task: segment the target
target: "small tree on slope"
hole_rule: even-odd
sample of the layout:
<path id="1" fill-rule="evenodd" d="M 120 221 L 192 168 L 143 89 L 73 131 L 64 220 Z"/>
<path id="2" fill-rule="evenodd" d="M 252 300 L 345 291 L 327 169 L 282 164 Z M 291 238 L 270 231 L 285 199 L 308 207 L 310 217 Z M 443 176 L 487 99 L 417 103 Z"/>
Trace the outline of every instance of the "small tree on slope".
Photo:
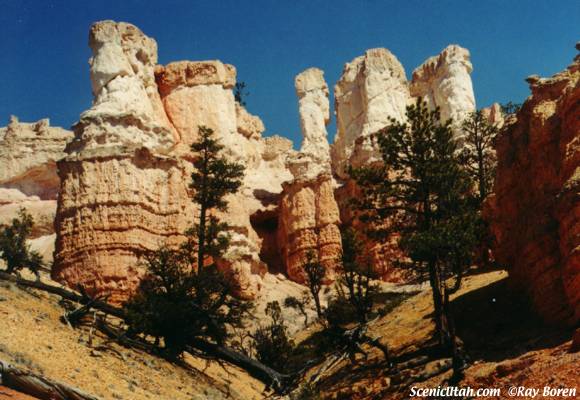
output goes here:
<path id="1" fill-rule="evenodd" d="M 220 221 L 215 215 L 215 211 L 227 209 L 226 195 L 238 191 L 244 171 L 243 166 L 227 161 L 220 153 L 223 147 L 214 136 L 212 130 L 202 126 L 199 130 L 199 140 L 191 146 L 196 156 L 193 162 L 194 169 L 191 186 L 195 191 L 193 201 L 199 205 L 199 219 L 186 234 L 187 240 L 177 249 L 162 248 L 144 257 L 148 275 L 143 281 L 137 294 L 125 305 L 131 330 L 163 338 L 169 355 L 176 358 L 194 338 L 208 338 L 220 345 L 228 337 L 227 325 L 239 326 L 243 315 L 251 305 L 235 297 L 231 278 L 224 276 L 217 268 L 215 261 L 228 248 L 229 240 L 227 233 L 228 225 Z"/>
<path id="2" fill-rule="evenodd" d="M 44 265 L 42 257 L 38 252 L 30 250 L 30 246 L 27 244 L 27 240 L 30 236 L 33 225 L 33 217 L 22 207 L 18 212 L 18 217 L 13 219 L 9 225 L 4 225 L 0 226 L 0 256 L 5 262 L 7 267 L 6 272 L 13 273 L 24 268 L 30 269 L 36 276 L 39 280 L 39 271 Z"/>
<path id="3" fill-rule="evenodd" d="M 457 353 L 453 319 L 449 307 L 449 295 L 451 291 L 446 282 L 447 278 L 458 274 L 469 264 L 477 239 L 477 217 L 471 192 L 473 185 L 460 159 L 450 126 L 450 121 L 441 124 L 439 110 L 429 111 L 426 104 L 420 100 L 415 104 L 407 107 L 407 123 L 402 123 L 392 120 L 392 124 L 375 134 L 384 161 L 379 165 L 350 170 L 363 192 L 358 204 L 361 219 L 371 226 L 379 226 L 383 228 L 372 233 L 378 238 L 392 230 L 401 234 L 400 246 L 411 260 L 399 260 L 420 271 L 428 273 L 433 298 L 438 341 L 443 346 L 452 350 L 456 359 Z"/>

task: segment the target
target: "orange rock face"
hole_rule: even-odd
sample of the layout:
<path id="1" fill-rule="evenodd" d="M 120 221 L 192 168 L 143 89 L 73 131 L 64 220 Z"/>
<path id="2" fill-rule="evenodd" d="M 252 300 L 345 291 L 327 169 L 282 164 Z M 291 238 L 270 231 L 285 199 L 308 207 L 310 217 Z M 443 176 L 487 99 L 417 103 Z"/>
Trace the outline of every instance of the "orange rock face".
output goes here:
<path id="1" fill-rule="evenodd" d="M 329 121 L 329 112 L 328 89 L 322 71 L 316 68 L 309 68 L 295 77 L 295 85 L 299 106 L 303 139 L 300 151 L 288 156 L 287 165 L 295 179 L 284 183 L 279 209 L 278 226 L 278 246 L 286 272 L 291 279 L 299 283 L 306 283 L 306 278 L 303 266 L 308 260 L 308 254 L 313 252 L 325 269 L 327 283 L 334 279 L 334 269 L 341 255 L 340 213 L 334 195 L 334 181 L 331 174 L 330 153 L 327 137 L 326 125 Z"/>
<path id="2" fill-rule="evenodd" d="M 339 188 L 335 192 L 335 197 L 340 210 L 340 219 L 344 225 L 351 226 L 363 240 L 364 244 L 364 255 L 366 259 L 370 263 L 377 278 L 387 282 L 400 283 L 405 283 L 410 281 L 413 276 L 413 272 L 407 268 L 401 268 L 396 265 L 396 261 L 401 259 L 403 254 L 399 247 L 398 242 L 399 236 L 394 233 L 390 235 L 382 242 L 375 241 L 368 237 L 365 233 L 366 226 L 355 218 L 355 212 L 351 204 L 351 200 L 360 196 L 360 188 L 358 188 L 356 182 L 352 180 L 348 180 Z"/>
<path id="3" fill-rule="evenodd" d="M 580 56 L 577 56 L 574 63 L 565 70 L 548 79 L 529 77 L 532 94 L 523 105 L 516 118 L 507 119 L 505 127 L 498 138 L 496 148 L 498 159 L 497 175 L 494 190 L 495 194 L 487 203 L 486 214 L 496 241 L 494 251 L 497 261 L 508 267 L 514 287 L 527 293 L 539 313 L 550 322 L 576 324 L 580 319 L 580 92 L 579 84 L 580 72 Z"/>
<path id="4" fill-rule="evenodd" d="M 106 158 L 90 158 L 77 161 L 69 159 L 59 162 L 59 173 L 62 183 L 56 222 L 57 236 L 53 277 L 73 287 L 80 283 L 89 294 L 108 294 L 112 303 L 121 304 L 137 287 L 144 272 L 140 258 L 146 251 L 156 250 L 162 244 L 172 245 L 182 240 L 182 235 L 192 219 L 193 205 L 188 197 L 187 174 L 183 164 L 178 160 L 152 154 L 146 149 L 135 153 Z"/>
<path id="5" fill-rule="evenodd" d="M 281 183 L 291 176 L 285 165 L 285 159 L 292 146 L 291 142 L 278 137 L 262 138 L 263 123 L 236 103 L 231 89 L 235 83 L 235 68 L 217 61 L 179 62 L 157 67 L 157 43 L 131 24 L 102 21 L 91 26 L 89 42 L 93 52 L 90 62 L 94 101 L 91 108 L 82 113 L 74 129 L 74 138 L 65 149 L 66 157 L 57 164 L 61 182 L 56 221 L 56 241 L 54 278 L 74 288 L 81 285 L 91 294 L 108 294 L 112 303 L 121 303 L 133 294 L 144 272 L 140 256 L 163 245 L 173 246 L 183 239 L 183 232 L 193 224 L 195 209 L 189 188 L 191 177 L 191 143 L 196 140 L 199 124 L 212 128 L 224 147 L 224 155 L 246 167 L 246 176 L 238 193 L 228 197 L 229 209 L 222 217 L 231 227 L 232 245 L 217 264 L 236 275 L 240 296 L 251 298 L 256 296 L 261 286 L 261 279 L 268 267 L 260 258 L 264 241 L 271 248 L 272 228 L 268 228 L 271 217 L 265 222 L 251 221 L 254 215 L 273 212 L 271 198 L 277 198 L 282 189 Z"/>
<path id="6" fill-rule="evenodd" d="M 310 180 L 305 182 L 297 181 L 285 185 L 280 205 L 278 243 L 288 276 L 293 280 L 299 283 L 305 283 L 303 266 L 307 259 L 308 252 L 315 252 L 327 272 L 327 279 L 332 280 L 335 266 L 341 251 L 341 237 L 339 227 L 340 215 L 334 196 L 331 176 L 322 174 L 315 180 Z"/>

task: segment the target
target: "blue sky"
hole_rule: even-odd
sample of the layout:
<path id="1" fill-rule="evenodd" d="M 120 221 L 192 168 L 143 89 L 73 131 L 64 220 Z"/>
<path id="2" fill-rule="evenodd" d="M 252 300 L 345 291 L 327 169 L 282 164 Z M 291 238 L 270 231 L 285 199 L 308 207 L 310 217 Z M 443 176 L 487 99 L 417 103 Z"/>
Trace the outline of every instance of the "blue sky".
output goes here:
<path id="1" fill-rule="evenodd" d="M 408 75 L 429 56 L 436 54 L 452 42 L 471 50 L 474 71 L 472 75 L 478 108 L 495 102 L 523 101 L 530 91 L 523 79 L 530 74 L 549 76 L 569 65 L 577 52 L 573 47 L 580 38 L 580 0 L 540 1 L 491 0 L 487 1 L 415 0 L 400 1 L 358 0 L 278 0 L 148 1 L 126 0 L 104 1 L 0 0 L 0 70 L 2 77 L 0 93 L 0 125 L 5 125 L 11 113 L 26 121 L 49 117 L 53 125 L 70 127 L 92 103 L 87 60 L 91 54 L 87 44 L 88 28 L 92 22 L 105 19 L 130 22 L 158 41 L 160 64 L 181 60 L 219 59 L 237 66 L 239 80 L 245 81 L 249 89 L 248 110 L 264 119 L 268 135 L 276 133 L 289 137 L 299 144 L 301 138 L 293 79 L 302 70 L 314 66 L 323 69 L 331 91 L 345 64 L 369 48 L 385 47 L 391 50 L 403 64 Z M 334 137 L 334 122 L 329 128 L 330 137 Z"/>

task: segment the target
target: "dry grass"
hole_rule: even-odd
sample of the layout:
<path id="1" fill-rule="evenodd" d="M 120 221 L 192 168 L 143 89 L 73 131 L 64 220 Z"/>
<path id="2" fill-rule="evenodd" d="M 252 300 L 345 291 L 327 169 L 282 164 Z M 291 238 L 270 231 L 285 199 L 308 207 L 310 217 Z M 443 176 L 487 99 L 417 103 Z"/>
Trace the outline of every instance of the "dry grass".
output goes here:
<path id="1" fill-rule="evenodd" d="M 188 370 L 142 352 L 127 349 L 113 343 L 103 347 L 106 341 L 103 336 L 96 336 L 91 347 L 87 343 L 89 330 L 85 328 L 74 330 L 58 320 L 64 311 L 58 304 L 58 297 L 37 291 L 19 288 L 5 282 L 0 282 L 0 358 L 21 367 L 27 368 L 46 377 L 75 387 L 104 399 L 170 399 L 174 400 L 209 399 L 262 399 L 263 386 L 240 370 L 229 365 L 226 370 L 215 362 L 208 362 L 190 357 L 185 360 L 193 367 Z"/>

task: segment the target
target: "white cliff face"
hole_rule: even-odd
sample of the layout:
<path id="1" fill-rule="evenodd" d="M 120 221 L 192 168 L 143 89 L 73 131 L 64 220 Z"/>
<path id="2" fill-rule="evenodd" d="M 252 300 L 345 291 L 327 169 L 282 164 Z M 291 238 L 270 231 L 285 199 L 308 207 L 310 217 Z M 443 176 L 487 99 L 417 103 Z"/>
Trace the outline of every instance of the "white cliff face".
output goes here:
<path id="1" fill-rule="evenodd" d="M 349 165 L 358 166 L 368 162 L 378 161 L 380 157 L 377 150 L 370 140 L 371 135 L 388 124 L 391 118 L 401 121 L 405 119 L 405 109 L 410 100 L 404 68 L 394 55 L 385 48 L 370 49 L 363 55 L 346 64 L 341 77 L 335 88 L 335 110 L 337 117 L 337 133 L 332 149 L 332 160 L 334 173 L 341 178 L 346 178 L 345 168 Z"/>
<path id="2" fill-rule="evenodd" d="M 245 152 L 243 140 L 238 142 L 236 106 L 232 90 L 236 80 L 236 71 L 234 66 L 215 60 L 213 61 L 183 61 L 171 63 L 164 67 L 158 66 L 156 70 L 156 77 L 165 111 L 178 132 L 181 153 L 189 153 L 189 146 L 197 140 L 199 126 L 205 126 L 214 130 L 232 159 L 241 162 L 245 161 Z"/>
<path id="3" fill-rule="evenodd" d="M 470 54 L 468 50 L 457 45 L 450 45 L 438 55 L 429 58 L 420 66 L 414 70 L 410 87 L 411 95 L 415 97 L 422 97 L 432 109 L 439 107 L 442 121 L 452 119 L 457 135 L 461 135 L 458 128 L 467 115 L 475 110 L 475 99 L 470 75 L 473 69 L 470 59 Z"/>
<path id="4" fill-rule="evenodd" d="M 116 151 L 123 148 L 130 149 L 140 146 L 144 146 L 159 151 L 167 151 L 175 142 L 175 133 L 164 112 L 155 82 L 154 70 L 157 60 L 157 46 L 154 40 L 146 36 L 136 27 L 130 24 L 104 21 L 92 25 L 89 36 L 89 45 L 94 53 L 89 61 L 94 100 L 92 107 L 81 114 L 79 122 L 74 126 L 76 137 L 69 149 L 70 153 Z"/>
<path id="5" fill-rule="evenodd" d="M 47 118 L 37 122 L 29 123 L 19 122 L 16 117 L 12 116 L 7 127 L 0 129 L 0 225 L 9 223 L 17 216 L 20 209 L 24 207 L 34 220 L 33 230 L 31 234 L 35 244 L 45 243 L 49 246 L 32 246 L 37 250 L 43 250 L 41 253 L 46 262 L 51 262 L 54 239 L 54 228 L 53 224 L 56 211 L 56 201 L 60 183 L 57 173 L 56 162 L 65 156 L 64 150 L 67 143 L 73 138 L 73 133 L 58 127 L 51 127 Z"/>
<path id="6" fill-rule="evenodd" d="M 299 102 L 299 112 L 303 139 L 300 152 L 293 154 L 288 161 L 288 166 L 295 179 L 311 180 L 323 173 L 330 174 L 330 148 L 328 143 L 326 126 L 329 122 L 330 118 L 328 94 L 328 88 L 321 70 L 316 68 L 309 68 L 295 77 L 295 87 Z"/>
<path id="7" fill-rule="evenodd" d="M 331 151 L 333 171 L 338 178 L 347 179 L 345 169 L 347 165 L 357 166 L 380 161 L 379 152 L 370 139 L 371 135 L 390 124 L 391 118 L 401 122 L 405 120 L 406 107 L 419 97 L 426 101 L 431 108 L 439 107 L 442 121 L 453 119 L 455 133 L 460 137 L 460 124 L 467 115 L 475 110 L 475 101 L 470 74 L 472 70 L 469 51 L 457 45 L 450 45 L 438 55 L 430 58 L 413 72 L 412 82 L 407 82 L 403 67 L 394 55 L 387 50 L 382 48 L 369 50 L 363 55 L 346 64 L 341 77 L 335 88 L 335 109 L 337 117 L 337 134 Z"/>

